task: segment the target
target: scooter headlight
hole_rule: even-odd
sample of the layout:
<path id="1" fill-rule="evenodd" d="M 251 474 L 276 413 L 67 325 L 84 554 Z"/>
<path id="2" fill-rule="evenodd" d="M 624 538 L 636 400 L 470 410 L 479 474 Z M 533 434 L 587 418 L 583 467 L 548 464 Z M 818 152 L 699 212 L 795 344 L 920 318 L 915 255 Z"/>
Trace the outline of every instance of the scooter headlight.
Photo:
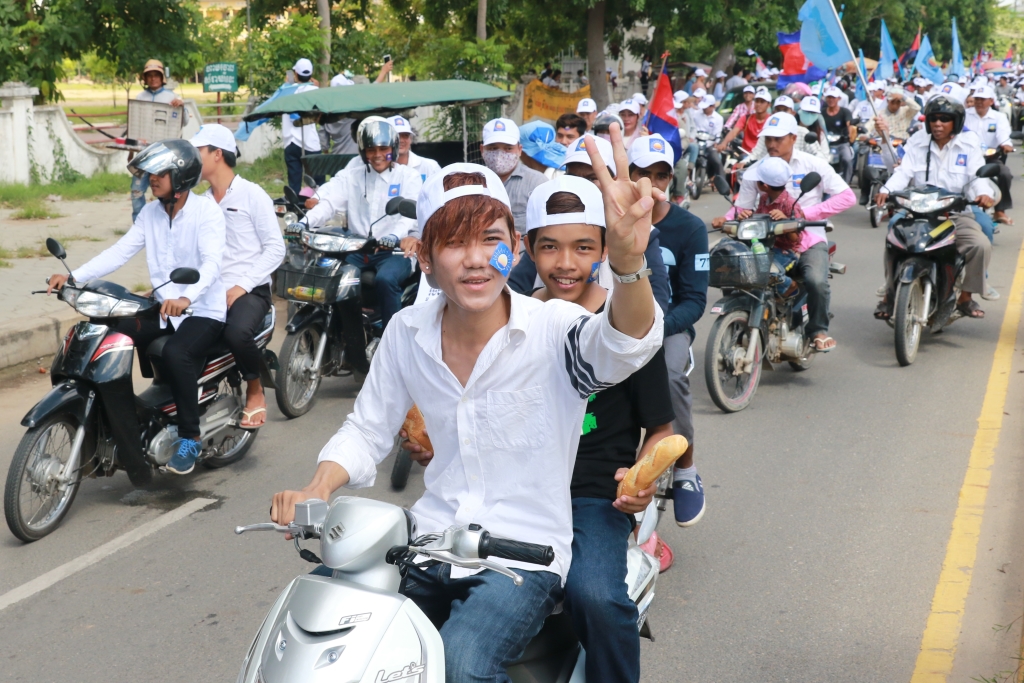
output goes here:
<path id="1" fill-rule="evenodd" d="M 907 197 L 897 197 L 896 200 L 899 205 L 915 213 L 924 214 L 938 212 L 948 208 L 953 205 L 957 198 L 955 195 L 942 196 L 937 193 L 912 193 Z"/>
<path id="2" fill-rule="evenodd" d="M 348 237 L 326 234 L 318 234 L 313 232 L 303 231 L 301 239 L 303 244 L 317 251 L 332 253 L 355 251 L 359 249 L 365 244 L 366 240 L 360 237 Z"/>
<path id="3" fill-rule="evenodd" d="M 83 315 L 92 318 L 125 317 L 135 316 L 140 307 L 140 302 L 124 300 L 94 292 L 80 292 L 75 303 L 75 309 Z"/>
<path id="4" fill-rule="evenodd" d="M 763 239 L 767 236 L 768 230 L 767 222 L 763 220 L 743 220 L 738 223 L 736 234 L 736 239 L 741 240 Z"/>

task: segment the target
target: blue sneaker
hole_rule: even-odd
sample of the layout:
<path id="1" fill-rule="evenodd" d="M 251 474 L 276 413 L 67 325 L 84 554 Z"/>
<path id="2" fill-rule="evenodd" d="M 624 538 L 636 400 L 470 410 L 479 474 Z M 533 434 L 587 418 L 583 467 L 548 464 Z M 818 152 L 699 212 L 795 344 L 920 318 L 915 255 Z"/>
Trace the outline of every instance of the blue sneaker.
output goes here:
<path id="1" fill-rule="evenodd" d="M 700 475 L 695 475 L 695 482 L 688 479 L 674 482 L 673 487 L 674 509 L 677 525 L 681 527 L 688 527 L 696 524 L 704 514 L 705 508 L 705 497 Z"/>
<path id="2" fill-rule="evenodd" d="M 166 472 L 180 475 L 184 475 L 190 473 L 194 469 L 195 463 L 202 450 L 202 444 L 190 438 L 179 438 L 171 445 L 176 448 L 176 452 L 169 461 L 162 469 Z"/>

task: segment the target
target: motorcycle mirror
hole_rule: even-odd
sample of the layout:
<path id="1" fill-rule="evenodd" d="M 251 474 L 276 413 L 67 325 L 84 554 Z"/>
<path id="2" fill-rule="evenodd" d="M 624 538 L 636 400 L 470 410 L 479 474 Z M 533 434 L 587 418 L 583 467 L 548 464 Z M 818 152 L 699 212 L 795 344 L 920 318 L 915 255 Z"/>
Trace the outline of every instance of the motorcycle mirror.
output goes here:
<path id="1" fill-rule="evenodd" d="M 392 216 L 399 214 L 401 202 L 402 202 L 404 198 L 400 196 L 395 196 L 386 202 L 385 211 L 385 215 Z"/>
<path id="2" fill-rule="evenodd" d="M 287 200 L 292 203 L 301 206 L 304 204 L 303 200 L 291 187 L 286 185 L 284 188 L 284 193 Z"/>
<path id="3" fill-rule="evenodd" d="M 303 182 L 312 189 L 317 190 L 319 186 L 313 178 L 308 174 L 303 174 Z"/>
<path id="4" fill-rule="evenodd" d="M 1001 169 L 999 163 L 989 163 L 980 167 L 976 173 L 977 178 L 992 178 L 998 176 Z"/>
<path id="5" fill-rule="evenodd" d="M 399 206 L 399 212 L 404 218 L 417 219 L 417 205 L 415 201 L 407 199 L 403 199 Z"/>
<path id="6" fill-rule="evenodd" d="M 46 238 L 46 246 L 49 252 L 58 259 L 63 260 L 66 258 L 66 252 L 60 242 L 52 238 Z"/>
<path id="7" fill-rule="evenodd" d="M 200 274 L 197 269 L 184 267 L 174 269 L 170 274 L 170 282 L 181 285 L 191 285 L 197 283 L 200 278 Z"/>
<path id="8" fill-rule="evenodd" d="M 805 194 L 817 187 L 821 180 L 821 176 L 817 172 L 812 172 L 805 175 L 799 184 L 801 195 Z"/>
<path id="9" fill-rule="evenodd" d="M 816 134 L 808 132 L 804 137 L 805 142 L 808 144 L 816 144 L 818 141 L 818 137 Z"/>
<path id="10" fill-rule="evenodd" d="M 729 199 L 731 193 L 731 189 L 727 181 L 717 174 L 713 179 L 713 183 L 716 190 L 723 196 Z"/>

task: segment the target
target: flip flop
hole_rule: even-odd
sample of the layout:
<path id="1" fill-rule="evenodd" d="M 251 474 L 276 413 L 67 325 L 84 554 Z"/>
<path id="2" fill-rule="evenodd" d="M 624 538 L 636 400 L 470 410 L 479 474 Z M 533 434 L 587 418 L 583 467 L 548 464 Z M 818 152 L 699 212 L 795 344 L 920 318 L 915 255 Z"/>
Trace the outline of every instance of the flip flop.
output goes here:
<path id="1" fill-rule="evenodd" d="M 835 340 L 829 336 L 817 337 L 812 340 L 812 345 L 815 352 L 822 353 L 826 353 L 836 348 Z M 829 341 L 832 344 L 829 346 Z"/>
<path id="2" fill-rule="evenodd" d="M 257 430 L 265 424 L 265 417 L 263 422 L 257 425 L 250 424 L 246 425 L 241 422 L 246 421 L 251 421 L 254 416 L 260 413 L 266 413 L 267 411 L 265 407 L 261 407 L 250 411 L 242 410 L 243 420 L 239 422 L 239 428 L 247 430 Z"/>
<path id="3" fill-rule="evenodd" d="M 674 561 L 674 554 L 670 547 L 658 536 L 657 532 L 653 532 L 648 541 L 641 545 L 641 549 L 659 560 L 659 573 L 664 572 L 671 567 Z"/>
<path id="4" fill-rule="evenodd" d="M 956 309 L 965 317 L 976 319 L 983 319 L 985 316 L 985 312 L 980 307 L 977 302 L 972 299 L 971 300 L 957 304 Z"/>

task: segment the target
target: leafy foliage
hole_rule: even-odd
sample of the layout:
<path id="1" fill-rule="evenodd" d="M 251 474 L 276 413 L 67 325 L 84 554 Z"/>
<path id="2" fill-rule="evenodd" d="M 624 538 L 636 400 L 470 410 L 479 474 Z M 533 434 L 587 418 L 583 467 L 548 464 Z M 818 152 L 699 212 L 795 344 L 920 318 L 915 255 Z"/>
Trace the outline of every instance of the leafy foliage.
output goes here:
<path id="1" fill-rule="evenodd" d="M 322 45 L 318 18 L 314 15 L 304 15 L 300 14 L 270 22 L 261 29 L 254 28 L 251 40 L 251 52 L 242 54 L 240 71 L 249 78 L 248 85 L 251 91 L 259 96 L 270 96 L 283 82 L 284 74 L 300 58 L 318 54 Z"/>

